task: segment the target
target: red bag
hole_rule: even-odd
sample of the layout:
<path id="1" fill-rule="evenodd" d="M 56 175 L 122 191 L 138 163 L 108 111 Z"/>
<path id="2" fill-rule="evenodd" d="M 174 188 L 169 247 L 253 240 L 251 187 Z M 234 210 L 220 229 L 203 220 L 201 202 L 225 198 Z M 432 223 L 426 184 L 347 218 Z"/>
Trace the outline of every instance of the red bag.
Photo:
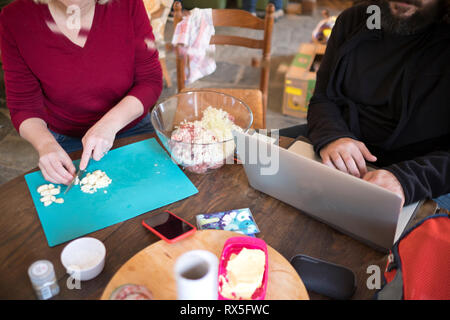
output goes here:
<path id="1" fill-rule="evenodd" d="M 411 300 L 450 300 L 450 216 L 445 214 L 429 216 L 403 234 L 399 240 L 395 243 L 390 252 L 384 276 L 385 283 L 381 289 L 376 293 L 376 299 L 383 300 L 392 300 L 396 299 Z"/>

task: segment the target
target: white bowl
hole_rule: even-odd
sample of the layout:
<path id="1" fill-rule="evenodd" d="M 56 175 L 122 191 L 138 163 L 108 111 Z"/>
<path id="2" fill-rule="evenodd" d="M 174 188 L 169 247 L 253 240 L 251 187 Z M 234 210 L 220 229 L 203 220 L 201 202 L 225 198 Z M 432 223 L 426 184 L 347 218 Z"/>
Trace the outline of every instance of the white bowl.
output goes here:
<path id="1" fill-rule="evenodd" d="M 104 244 L 100 241 L 94 238 L 88 237 L 80 238 L 69 243 L 63 250 L 61 254 L 61 261 L 67 272 L 69 274 L 76 280 L 85 281 L 93 279 L 103 270 L 105 261 L 106 251 Z"/>

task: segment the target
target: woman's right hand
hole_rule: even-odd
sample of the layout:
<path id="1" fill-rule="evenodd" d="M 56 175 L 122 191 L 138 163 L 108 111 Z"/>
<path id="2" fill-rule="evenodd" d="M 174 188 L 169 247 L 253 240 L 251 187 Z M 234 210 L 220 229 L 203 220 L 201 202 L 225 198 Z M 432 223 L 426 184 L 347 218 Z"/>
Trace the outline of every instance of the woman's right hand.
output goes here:
<path id="1" fill-rule="evenodd" d="M 49 130 L 45 121 L 39 118 L 29 118 L 22 122 L 19 128 L 19 132 L 21 136 L 33 145 L 39 155 L 39 167 L 45 179 L 51 183 L 68 185 L 73 180 L 76 170 L 70 158 L 63 148 L 59 144 Z"/>
<path id="2" fill-rule="evenodd" d="M 73 179 L 76 172 L 76 168 L 73 164 L 71 159 L 62 147 L 55 141 L 52 141 L 45 144 L 38 149 L 39 157 L 39 167 L 45 179 L 46 180 L 52 183 L 59 184 L 70 184 Z"/>

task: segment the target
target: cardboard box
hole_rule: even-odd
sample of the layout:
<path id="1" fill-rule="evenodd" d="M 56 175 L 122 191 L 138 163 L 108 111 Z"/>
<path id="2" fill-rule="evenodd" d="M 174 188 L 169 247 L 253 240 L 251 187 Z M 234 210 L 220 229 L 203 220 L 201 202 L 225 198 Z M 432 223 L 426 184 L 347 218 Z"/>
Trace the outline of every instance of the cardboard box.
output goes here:
<path id="1" fill-rule="evenodd" d="M 316 8 L 316 0 L 302 0 L 301 5 L 302 3 L 302 14 L 312 15 L 314 12 Z"/>
<path id="2" fill-rule="evenodd" d="M 302 43 L 299 48 L 298 52 L 294 58 L 285 75 L 285 80 L 282 112 L 284 114 L 301 118 L 306 118 L 309 103 L 314 91 L 316 80 L 316 73 L 320 64 L 321 59 L 325 53 L 326 45 L 315 43 Z"/>
<path id="3" fill-rule="evenodd" d="M 302 4 L 300 3 L 288 3 L 288 4 L 285 10 L 286 14 L 293 14 L 297 15 L 302 14 Z"/>

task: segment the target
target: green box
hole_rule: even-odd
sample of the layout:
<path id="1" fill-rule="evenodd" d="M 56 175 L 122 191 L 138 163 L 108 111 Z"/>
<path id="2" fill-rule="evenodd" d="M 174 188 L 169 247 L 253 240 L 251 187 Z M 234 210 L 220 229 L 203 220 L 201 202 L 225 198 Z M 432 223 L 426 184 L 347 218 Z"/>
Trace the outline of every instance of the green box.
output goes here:
<path id="1" fill-rule="evenodd" d="M 227 0 L 182 0 L 182 5 L 184 9 L 203 8 L 223 9 L 226 8 L 227 2 Z"/>
<path id="2" fill-rule="evenodd" d="M 324 55 L 326 48 L 325 44 L 306 43 L 302 43 L 299 48 L 294 58 L 285 75 L 285 82 L 283 100 L 282 113 L 288 115 L 301 118 L 306 118 L 308 109 L 309 102 L 314 92 L 316 81 L 316 73 L 312 67 L 315 61 L 320 61 L 320 58 Z"/>

